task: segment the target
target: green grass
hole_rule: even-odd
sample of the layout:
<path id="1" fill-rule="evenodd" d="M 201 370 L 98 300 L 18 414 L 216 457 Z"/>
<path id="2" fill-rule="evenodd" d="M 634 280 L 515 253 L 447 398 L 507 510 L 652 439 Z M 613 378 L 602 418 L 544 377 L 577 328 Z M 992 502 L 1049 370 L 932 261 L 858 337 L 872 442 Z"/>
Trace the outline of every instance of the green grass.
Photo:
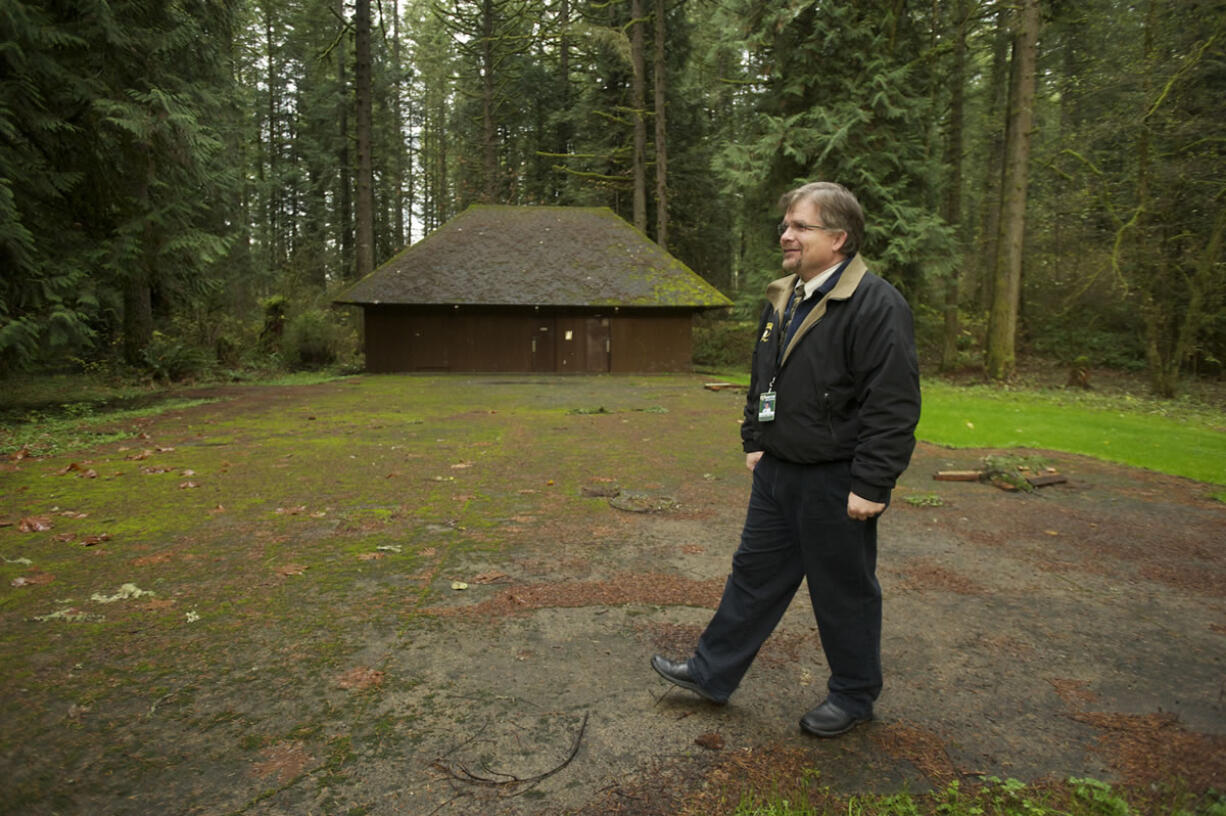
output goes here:
<path id="1" fill-rule="evenodd" d="M 965 789 L 956 780 L 940 790 L 924 794 L 859 795 L 848 798 L 822 796 L 821 804 L 810 804 L 808 796 L 801 791 L 794 802 L 776 795 L 764 799 L 751 796 L 744 798 L 731 816 L 1141 816 L 1226 816 L 1226 799 L 1214 791 L 1200 797 L 1178 789 L 1152 789 L 1142 797 L 1090 778 L 1070 778 L 1063 783 L 1032 786 L 1015 779 L 988 777 L 978 784 L 967 785 Z"/>
<path id="2" fill-rule="evenodd" d="M 923 379 L 923 409 L 917 435 L 923 441 L 950 447 L 991 448 L 1033 448 L 1075 453 L 1219 485 L 1226 485 L 1226 415 L 1215 409 L 1186 400 L 1161 400 L 1126 394 L 1110 394 L 1052 389 L 1024 389 L 986 385 L 956 386 L 934 378 Z M 749 377 L 745 372 L 713 371 L 706 374 L 708 380 L 748 385 Z M 1219 491 L 1218 498 L 1226 501 L 1226 491 Z"/>
<path id="3" fill-rule="evenodd" d="M 216 399 L 168 399 L 147 407 L 123 410 L 103 410 L 98 414 L 90 403 L 65 403 L 61 408 L 61 414 L 49 416 L 41 412 L 29 412 L 19 421 L 0 424 L 0 456 L 24 450 L 29 456 L 47 456 L 109 442 L 131 438 L 135 432 L 126 424 L 136 419 L 155 416 L 171 411 L 212 403 Z"/>
<path id="4" fill-rule="evenodd" d="M 954 386 L 935 380 L 926 380 L 923 385 L 924 407 L 917 435 L 924 441 L 952 447 L 1034 448 L 1077 453 L 1219 485 L 1226 485 L 1226 416 L 1195 405 L 1125 396 L 1084 395 L 1064 391 L 1016 390 L 985 386 Z"/>

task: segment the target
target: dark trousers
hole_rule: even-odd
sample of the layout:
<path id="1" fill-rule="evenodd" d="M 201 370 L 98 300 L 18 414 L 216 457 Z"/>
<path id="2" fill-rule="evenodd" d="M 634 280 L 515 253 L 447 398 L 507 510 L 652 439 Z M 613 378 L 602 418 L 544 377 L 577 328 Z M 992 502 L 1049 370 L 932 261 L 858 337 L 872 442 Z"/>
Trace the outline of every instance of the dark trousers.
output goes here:
<path id="1" fill-rule="evenodd" d="M 845 511 L 850 487 L 850 462 L 807 465 L 785 462 L 766 455 L 757 464 L 743 533 L 719 607 L 702 636 L 690 666 L 696 680 L 713 695 L 724 698 L 736 689 L 760 648 L 783 616 L 803 578 L 807 578 L 811 601 L 830 675 L 828 686 L 830 699 L 853 716 L 868 716 L 882 686 L 880 651 L 882 610 L 880 586 L 876 578 L 876 518 L 861 522 L 850 519 Z"/>

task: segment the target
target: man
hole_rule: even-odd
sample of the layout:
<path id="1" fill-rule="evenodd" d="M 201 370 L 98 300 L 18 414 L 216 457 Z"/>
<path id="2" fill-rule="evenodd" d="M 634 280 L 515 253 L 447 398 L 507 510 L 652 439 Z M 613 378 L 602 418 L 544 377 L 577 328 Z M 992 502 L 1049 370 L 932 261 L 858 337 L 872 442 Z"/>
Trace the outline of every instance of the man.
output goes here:
<path id="1" fill-rule="evenodd" d="M 664 679 L 722 705 L 737 687 L 761 646 L 781 618 L 805 577 L 830 673 L 827 699 L 801 717 L 801 729 L 819 737 L 833 737 L 872 717 L 873 704 L 881 691 L 881 590 L 876 578 L 877 518 L 886 508 L 894 484 L 909 462 L 921 406 L 911 310 L 895 288 L 869 271 L 858 254 L 864 231 L 864 217 L 857 199 L 841 185 L 816 181 L 785 194 L 779 204 L 786 214 L 779 227 L 785 277 L 770 283 L 755 351 L 742 435 L 747 467 L 753 471 L 753 484 L 743 533 L 719 607 L 690 659 L 676 662 L 656 654 L 651 665 Z"/>

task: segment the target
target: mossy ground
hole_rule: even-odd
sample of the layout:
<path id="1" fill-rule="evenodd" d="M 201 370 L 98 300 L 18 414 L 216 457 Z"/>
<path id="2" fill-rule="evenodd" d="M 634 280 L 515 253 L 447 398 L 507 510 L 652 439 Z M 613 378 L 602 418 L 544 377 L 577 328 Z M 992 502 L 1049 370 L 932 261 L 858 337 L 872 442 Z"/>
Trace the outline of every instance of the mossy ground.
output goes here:
<path id="1" fill-rule="evenodd" d="M 1221 653 L 1223 555 L 1203 540 L 1224 518 L 1211 502 L 1134 472 L 1078 460 L 1089 485 L 1040 498 L 1006 496 L 980 485 L 941 487 L 942 506 L 895 504 L 882 571 L 898 614 L 887 649 L 897 669 L 893 716 L 845 742 L 815 744 L 793 734 L 792 721 L 819 693 L 822 669 L 804 604 L 796 603 L 735 705 L 717 712 L 662 689 L 645 665 L 652 650 L 689 648 L 717 597 L 741 521 L 748 482 L 738 445 L 739 394 L 704 391 L 698 377 L 357 376 L 310 387 L 230 387 L 188 395 L 208 402 L 119 422 L 103 446 L 4 464 L 0 512 L 0 675 L 0 771 L 3 813 L 598 813 L 612 794 L 667 783 L 696 796 L 730 764 L 691 743 L 696 733 L 721 731 L 730 757 L 779 749 L 855 790 L 936 782 L 904 728 L 910 720 L 959 772 L 1127 774 L 1094 752 L 1097 725 L 1044 712 L 1031 747 L 1006 747 L 1028 737 L 1026 714 L 1051 706 L 1052 683 L 1029 684 L 1018 666 L 1092 689 L 1108 710 L 1138 715 L 1181 704 L 1190 734 L 1221 740 L 1221 706 L 1198 696 Z M 1158 676 L 1124 690 L 1124 673 L 1168 670 L 1168 643 L 1133 652 L 1129 663 L 1083 638 L 1111 638 L 1127 630 L 1114 603 L 1140 615 L 1159 640 L 1168 615 L 1183 615 L 1184 703 L 1163 698 Z M 1011 710 L 977 743 L 973 717 L 951 702 L 925 714 L 925 693 L 988 692 L 993 676 Z M 672 499 L 666 513 L 623 513 L 582 490 L 614 486 Z M 1036 607 L 1061 616 L 1078 609 L 1095 624 L 1042 620 L 1056 648 L 1024 627 Z M 949 452 L 922 450 L 899 495 L 934 489 L 923 468 Z M 569 752 L 582 724 L 585 730 L 574 764 L 538 786 L 511 783 L 555 767 Z M 1038 551 L 1061 526 L 1078 534 L 1056 556 Z M 1121 549 L 1096 530 L 1114 520 L 1129 526 Z M 1037 563 L 1058 588 L 1068 580 L 1098 595 L 1054 590 L 1033 575 Z M 992 614 L 998 629 L 961 625 Z M 1063 664 L 1052 656 L 1081 648 L 1088 653 Z M 460 782 L 466 773 L 509 784 Z M 113 600 L 130 583 L 143 594 Z M 1182 533 L 1166 534 L 1178 511 Z M 33 518 L 50 529 L 22 529 Z"/>

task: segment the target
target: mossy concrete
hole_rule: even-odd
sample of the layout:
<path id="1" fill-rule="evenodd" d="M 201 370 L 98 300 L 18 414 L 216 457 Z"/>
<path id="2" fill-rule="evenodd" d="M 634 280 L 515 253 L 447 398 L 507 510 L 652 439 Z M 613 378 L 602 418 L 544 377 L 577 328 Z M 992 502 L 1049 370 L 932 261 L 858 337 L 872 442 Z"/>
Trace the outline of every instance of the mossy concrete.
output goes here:
<path id="1" fill-rule="evenodd" d="M 729 706 L 717 709 L 663 685 L 646 664 L 653 651 L 684 655 L 709 617 L 739 532 L 749 481 L 739 449 L 740 394 L 704 390 L 699 376 L 651 377 L 362 376 L 310 387 L 233 387 L 201 394 L 217 401 L 131 422 L 127 438 L 94 449 L 5 465 L 0 530 L 0 776 L 2 813 L 273 813 L 481 814 L 609 812 L 672 813 L 687 795 L 713 813 L 712 784 L 731 802 L 739 789 L 718 771 L 735 757 L 797 757 L 817 773 L 800 778 L 781 760 L 758 763 L 784 786 L 817 782 L 845 792 L 911 790 L 978 773 L 1033 779 L 1083 774 L 1128 782 L 1129 767 L 1099 745 L 1102 730 L 1079 715 L 1103 711 L 1133 718 L 1176 711 L 1187 734 L 1213 747 L 1226 737 L 1220 689 L 1226 631 L 1226 556 L 1217 545 L 1226 509 L 1203 497 L 1203 486 L 1075 457 L 1050 456 L 1073 479 L 1032 497 L 980 485 L 934 485 L 931 471 L 977 455 L 921 447 L 898 495 L 940 492 L 940 508 L 896 502 L 881 524 L 888 686 L 876 722 L 834 742 L 808 741 L 794 723 L 822 695 L 824 668 L 806 604 L 796 602 Z M 626 513 L 582 489 L 613 486 L 669 498 L 665 513 Z M 715 731 L 724 750 L 699 748 L 694 739 Z M 147 594 L 103 603 L 129 583 Z M 23 532 L 25 518 L 43 518 L 51 530 Z M 564 765 L 536 784 L 518 783 Z"/>

